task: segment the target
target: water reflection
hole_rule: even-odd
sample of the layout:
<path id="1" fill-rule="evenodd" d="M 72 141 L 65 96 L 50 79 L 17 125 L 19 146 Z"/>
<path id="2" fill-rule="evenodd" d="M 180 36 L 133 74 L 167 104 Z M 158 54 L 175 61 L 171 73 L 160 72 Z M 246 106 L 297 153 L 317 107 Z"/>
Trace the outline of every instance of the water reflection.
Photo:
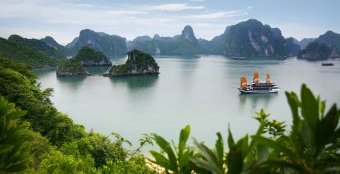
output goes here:
<path id="1" fill-rule="evenodd" d="M 105 73 L 112 67 L 108 66 L 96 66 L 94 67 L 86 67 L 86 70 L 90 73 L 94 75 L 100 75 Z"/>
<path id="2" fill-rule="evenodd" d="M 64 85 L 68 86 L 72 91 L 76 91 L 80 86 L 82 86 L 83 83 L 86 78 L 85 76 L 81 76 L 79 77 L 57 77 L 57 80 L 63 84 Z"/>
<path id="3" fill-rule="evenodd" d="M 137 90 L 154 86 L 158 78 L 158 76 L 156 75 L 148 75 L 144 76 L 134 76 L 118 77 L 114 77 L 110 78 L 111 82 L 115 84 L 126 84 L 130 90 Z"/>
<path id="4" fill-rule="evenodd" d="M 239 98 L 240 106 L 241 109 L 244 109 L 245 106 L 249 106 L 253 109 L 256 109 L 258 105 L 259 106 L 267 108 L 270 104 L 271 101 L 279 96 L 279 94 L 239 94 Z"/>

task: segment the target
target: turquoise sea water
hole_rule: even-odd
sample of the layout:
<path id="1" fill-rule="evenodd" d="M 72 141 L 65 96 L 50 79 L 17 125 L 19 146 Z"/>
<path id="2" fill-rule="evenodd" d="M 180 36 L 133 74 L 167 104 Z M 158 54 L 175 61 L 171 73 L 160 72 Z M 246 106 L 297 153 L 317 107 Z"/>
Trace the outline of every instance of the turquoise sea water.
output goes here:
<path id="1" fill-rule="evenodd" d="M 281 61 L 273 60 L 235 60 L 219 56 L 202 56 L 198 58 L 168 57 L 157 58 L 156 60 L 160 67 L 160 73 L 159 77 L 151 76 L 129 77 L 114 79 L 97 75 L 84 78 L 57 78 L 54 70 L 37 71 L 38 79 L 43 88 L 55 88 L 52 100 L 57 108 L 68 115 L 77 123 L 83 124 L 88 130 L 92 129 L 108 135 L 112 132 L 118 132 L 136 144 L 143 133 L 157 133 L 171 139 L 177 139 L 179 130 L 187 124 L 191 125 L 193 136 L 199 140 L 205 141 L 209 144 L 214 143 L 216 131 L 220 131 L 226 135 L 229 124 L 235 136 L 241 136 L 255 131 L 258 125 L 253 118 L 256 112 L 263 108 L 275 119 L 285 121 L 289 124 L 291 120 L 290 111 L 283 91 L 299 91 L 302 83 L 306 83 L 315 93 L 320 94 L 322 99 L 326 99 L 328 106 L 335 102 L 340 104 L 340 61 L 332 61 L 336 66 L 328 67 L 323 67 L 320 62 L 310 62 L 298 60 L 294 58 Z M 248 83 L 256 70 L 260 73 L 260 77 L 264 80 L 266 73 L 270 73 L 272 80 L 282 89 L 278 94 L 252 95 L 240 95 L 237 89 L 241 75 L 246 75 Z M 99 74 L 108 70 L 104 68 L 90 68 L 91 73 Z M 114 64 L 124 63 L 125 59 L 115 59 Z"/>

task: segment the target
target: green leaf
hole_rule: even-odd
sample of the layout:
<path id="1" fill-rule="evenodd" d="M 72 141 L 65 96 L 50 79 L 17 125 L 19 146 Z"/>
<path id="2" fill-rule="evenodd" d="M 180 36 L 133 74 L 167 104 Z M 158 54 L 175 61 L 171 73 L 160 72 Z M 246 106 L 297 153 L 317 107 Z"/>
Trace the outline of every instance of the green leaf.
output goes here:
<path id="1" fill-rule="evenodd" d="M 230 148 L 227 158 L 227 162 L 228 174 L 240 174 L 242 172 L 243 168 L 243 155 L 241 150 L 238 146 L 234 146 Z"/>
<path id="2" fill-rule="evenodd" d="M 288 156 L 293 158 L 296 157 L 296 154 L 291 150 L 285 146 L 271 139 L 260 136 L 253 136 L 252 138 L 258 143 L 272 148 L 272 149 L 278 153 L 282 153 Z"/>
<path id="3" fill-rule="evenodd" d="M 232 133 L 231 134 L 230 126 L 228 129 L 228 147 L 230 148 L 235 145 L 235 144 Z"/>
<path id="4" fill-rule="evenodd" d="M 339 125 L 339 113 L 335 104 L 334 104 L 328 112 L 325 117 L 321 119 L 320 123 L 318 124 L 316 129 L 315 142 L 317 150 L 317 152 L 321 151 L 322 148 L 329 143 L 333 143 L 332 142 L 331 138 L 335 136 L 337 126 Z"/>
<path id="5" fill-rule="evenodd" d="M 190 135 L 190 127 L 188 124 L 186 127 L 181 130 L 179 140 L 178 151 L 179 149 L 179 157 L 181 153 L 182 154 L 186 146 L 187 141 Z"/>
<path id="6" fill-rule="evenodd" d="M 218 132 L 217 135 L 218 138 L 217 139 L 215 145 L 216 152 L 218 161 L 219 164 L 217 165 L 222 166 L 223 166 L 224 154 L 224 145 L 222 136 L 220 132 Z"/>
<path id="7" fill-rule="evenodd" d="M 318 124 L 319 120 L 319 104 L 310 89 L 304 84 L 303 83 L 301 90 L 301 102 L 302 114 L 303 118 L 307 121 L 309 127 L 313 133 L 314 133 L 316 129 L 316 125 Z"/>
<path id="8" fill-rule="evenodd" d="M 287 100 L 291 110 L 293 118 L 293 124 L 292 128 L 294 133 L 297 133 L 298 131 L 301 120 L 299 117 L 298 109 L 299 103 L 299 101 L 297 95 L 293 92 L 289 93 L 289 92 L 284 93 L 286 94 Z"/>
<path id="9" fill-rule="evenodd" d="M 202 143 L 198 143 L 194 138 L 194 143 L 196 146 L 198 151 L 201 155 L 204 158 L 199 160 L 197 158 L 193 161 L 201 161 L 200 163 L 201 167 L 212 172 L 213 173 L 223 173 L 223 163 L 221 166 L 219 162 L 218 163 L 218 158 L 214 152 Z"/>
<path id="10" fill-rule="evenodd" d="M 158 145 L 168 156 L 169 161 L 171 168 L 174 171 L 172 172 L 177 172 L 178 168 L 177 162 L 176 158 L 177 160 L 175 153 L 171 147 L 169 142 L 168 142 L 160 136 L 156 134 L 153 134 L 153 136 L 155 140 Z"/>
<path id="11" fill-rule="evenodd" d="M 156 160 L 151 160 L 150 158 L 150 162 L 151 161 L 156 164 L 157 164 L 166 169 L 170 170 L 174 170 L 170 164 L 169 160 L 161 154 L 155 151 L 153 151 L 151 150 L 150 152 L 154 158 Z"/>

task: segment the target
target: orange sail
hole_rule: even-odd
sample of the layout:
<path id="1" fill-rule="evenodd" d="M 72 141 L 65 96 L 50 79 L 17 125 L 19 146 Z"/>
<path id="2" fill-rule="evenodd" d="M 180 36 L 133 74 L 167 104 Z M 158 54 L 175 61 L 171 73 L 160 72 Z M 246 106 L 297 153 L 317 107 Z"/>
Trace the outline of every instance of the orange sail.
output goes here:
<path id="1" fill-rule="evenodd" d="M 256 72 L 254 74 L 253 82 L 257 84 L 259 80 L 259 74 L 260 73 Z"/>
<path id="2" fill-rule="evenodd" d="M 243 76 L 241 77 L 240 88 L 242 89 L 246 89 L 247 87 L 247 81 L 245 76 Z"/>
<path id="3" fill-rule="evenodd" d="M 271 83 L 270 74 L 267 74 L 266 78 L 266 82 L 267 84 Z"/>

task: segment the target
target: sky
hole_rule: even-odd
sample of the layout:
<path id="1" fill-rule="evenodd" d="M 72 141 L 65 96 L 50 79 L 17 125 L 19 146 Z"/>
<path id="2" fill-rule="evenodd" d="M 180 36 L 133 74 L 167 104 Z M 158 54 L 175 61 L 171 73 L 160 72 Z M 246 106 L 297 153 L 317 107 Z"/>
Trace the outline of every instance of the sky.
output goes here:
<path id="1" fill-rule="evenodd" d="M 42 38 L 46 36 L 50 36 L 55 37 L 56 41 L 64 45 L 70 42 L 79 35 L 79 31 L 83 29 L 91 29 L 98 32 L 119 35 L 131 40 L 138 36 L 148 35 L 152 37 L 153 35 L 158 34 L 162 36 L 172 36 L 180 34 L 185 25 L 191 25 L 197 38 L 211 39 L 216 36 L 222 34 L 227 26 L 236 24 L 249 19 L 256 19 L 271 26 L 280 28 L 284 37 L 294 37 L 298 39 L 317 37 L 329 30 L 340 33 L 340 0 L 334 0 L 239 0 L 161 0 L 0 0 L 0 37 L 6 38 L 12 34 L 17 34 L 27 38 Z"/>

